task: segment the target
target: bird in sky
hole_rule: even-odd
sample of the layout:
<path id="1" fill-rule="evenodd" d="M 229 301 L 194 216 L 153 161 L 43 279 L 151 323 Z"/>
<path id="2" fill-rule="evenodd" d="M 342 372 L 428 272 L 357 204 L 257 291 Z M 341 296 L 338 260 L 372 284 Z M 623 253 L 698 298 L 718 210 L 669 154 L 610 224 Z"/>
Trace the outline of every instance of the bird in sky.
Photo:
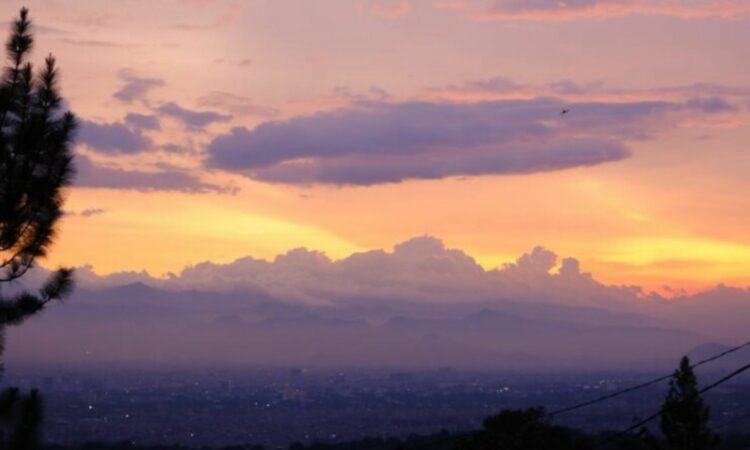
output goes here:
<path id="1" fill-rule="evenodd" d="M 564 115 L 568 114 L 570 111 L 570 109 L 563 109 L 560 114 L 561 116 Z"/>

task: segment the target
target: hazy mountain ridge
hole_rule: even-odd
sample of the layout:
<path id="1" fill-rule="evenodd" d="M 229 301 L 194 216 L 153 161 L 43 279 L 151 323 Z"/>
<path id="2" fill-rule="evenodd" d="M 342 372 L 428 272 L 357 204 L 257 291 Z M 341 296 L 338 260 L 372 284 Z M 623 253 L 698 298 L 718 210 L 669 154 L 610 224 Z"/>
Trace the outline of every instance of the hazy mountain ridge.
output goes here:
<path id="1" fill-rule="evenodd" d="M 588 307 L 575 307 L 534 302 L 486 302 L 431 305 L 419 302 L 386 301 L 370 305 L 337 303 L 325 306 L 298 304 L 280 301 L 265 293 L 169 291 L 137 283 L 98 290 L 80 289 L 65 305 L 56 305 L 22 328 L 11 330 L 8 363 L 41 360 L 95 363 L 255 365 L 399 367 L 410 368 L 434 368 L 446 366 L 469 369 L 517 370 L 559 370 L 620 368 L 646 361 L 671 360 L 710 339 L 704 335 L 658 326 L 653 319 Z"/>
<path id="2" fill-rule="evenodd" d="M 660 361 L 673 361 L 705 342 L 733 343 L 748 340 L 747 324 L 750 320 L 750 290 L 723 286 L 705 292 L 668 299 L 633 286 L 606 285 L 580 269 L 579 262 L 539 247 L 498 269 L 486 270 L 462 250 L 446 248 L 441 240 L 424 235 L 399 244 L 390 252 L 378 250 L 354 254 L 340 260 L 331 260 L 322 252 L 296 248 L 270 261 L 247 257 L 228 264 L 201 263 L 161 279 L 137 272 L 98 276 L 89 266 L 78 271 L 80 287 L 65 305 L 56 305 L 28 325 L 10 332 L 9 360 L 55 360 L 157 364 L 272 365 L 314 366 L 453 367 L 501 370 L 572 370 L 650 367 Z M 41 279 L 45 272 L 37 270 L 29 279 Z"/>

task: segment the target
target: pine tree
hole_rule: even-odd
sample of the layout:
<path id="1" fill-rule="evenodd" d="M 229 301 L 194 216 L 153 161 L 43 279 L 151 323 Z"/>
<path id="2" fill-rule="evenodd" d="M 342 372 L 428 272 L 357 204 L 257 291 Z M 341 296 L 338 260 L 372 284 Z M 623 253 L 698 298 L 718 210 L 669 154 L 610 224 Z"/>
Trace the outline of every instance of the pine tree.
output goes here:
<path id="1" fill-rule="evenodd" d="M 661 423 L 661 430 L 665 437 L 668 448 L 676 450 L 705 450 L 713 448 L 718 444 L 718 437 L 710 429 L 708 425 L 710 414 L 709 408 L 704 402 L 700 394 L 695 373 L 692 368 L 688 357 L 683 357 L 671 380 L 668 392 L 662 406 Z"/>
<path id="2" fill-rule="evenodd" d="M 20 289 L 16 282 L 34 266 L 36 260 L 45 256 L 55 236 L 56 224 L 62 215 L 63 189 L 71 183 L 73 172 L 71 144 L 77 123 L 73 114 L 64 110 L 57 86 L 58 75 L 54 57 L 48 56 L 41 71 L 37 74 L 28 60 L 33 46 L 33 38 L 28 10 L 24 8 L 13 23 L 11 33 L 6 45 L 8 64 L 0 80 L 0 356 L 4 327 L 19 324 L 42 309 L 52 301 L 61 299 L 72 290 L 72 269 L 60 269 L 35 293 Z M 37 445 L 39 424 L 41 420 L 41 399 L 35 391 L 23 396 L 17 389 L 9 388 L 0 395 L 0 448 L 34 449 Z"/>

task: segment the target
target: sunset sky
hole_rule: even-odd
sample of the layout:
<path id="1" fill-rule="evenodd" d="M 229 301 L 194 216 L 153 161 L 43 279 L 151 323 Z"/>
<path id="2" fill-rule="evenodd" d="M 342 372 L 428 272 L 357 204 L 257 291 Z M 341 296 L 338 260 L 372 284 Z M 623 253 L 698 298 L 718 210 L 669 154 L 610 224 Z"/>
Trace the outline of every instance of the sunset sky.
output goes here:
<path id="1" fill-rule="evenodd" d="M 157 277 L 205 261 L 225 263 L 247 256 L 269 259 L 299 246 L 322 251 L 335 260 L 366 249 L 386 249 L 415 236 L 432 235 L 474 257 L 486 269 L 499 267 L 538 245 L 578 259 L 583 270 L 608 283 L 695 290 L 718 284 L 750 286 L 750 3 L 746 0 L 370 0 L 26 0 L 36 27 L 35 62 L 53 52 L 61 68 L 63 95 L 81 121 L 77 147 L 78 181 L 70 190 L 58 241 L 44 265 L 91 265 L 98 274 L 144 269 Z M 23 4 L 5 1 L 0 6 L 5 30 Z"/>

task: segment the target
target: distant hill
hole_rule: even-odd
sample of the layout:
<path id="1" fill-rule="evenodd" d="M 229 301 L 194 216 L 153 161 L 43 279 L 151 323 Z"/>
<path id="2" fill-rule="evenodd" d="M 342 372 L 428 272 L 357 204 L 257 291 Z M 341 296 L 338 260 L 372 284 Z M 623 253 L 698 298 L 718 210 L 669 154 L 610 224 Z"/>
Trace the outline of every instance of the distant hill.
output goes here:
<path id="1" fill-rule="evenodd" d="M 192 364 L 235 365 L 268 365 L 326 367 L 434 368 L 448 366 L 460 369 L 530 371 L 581 371 L 599 369 L 635 369 L 653 370 L 652 361 L 672 361 L 710 339 L 702 335 L 657 324 L 651 319 L 589 307 L 572 307 L 524 301 L 469 302 L 435 305 L 413 302 L 375 301 L 350 305 L 339 302 L 321 307 L 283 302 L 261 291 L 212 293 L 197 291 L 171 291 L 137 283 L 99 290 L 80 290 L 63 305 L 53 307 L 24 327 L 10 330 L 7 362 L 59 362 L 73 364 L 101 364 L 118 363 L 151 365 Z"/>
<path id="2" fill-rule="evenodd" d="M 707 364 L 701 368 L 702 371 L 721 370 L 732 370 L 750 363 L 750 346 L 731 353 Z M 735 346 L 712 342 L 701 344 L 687 353 L 693 364 L 705 360 L 725 352 L 735 347 Z"/>

